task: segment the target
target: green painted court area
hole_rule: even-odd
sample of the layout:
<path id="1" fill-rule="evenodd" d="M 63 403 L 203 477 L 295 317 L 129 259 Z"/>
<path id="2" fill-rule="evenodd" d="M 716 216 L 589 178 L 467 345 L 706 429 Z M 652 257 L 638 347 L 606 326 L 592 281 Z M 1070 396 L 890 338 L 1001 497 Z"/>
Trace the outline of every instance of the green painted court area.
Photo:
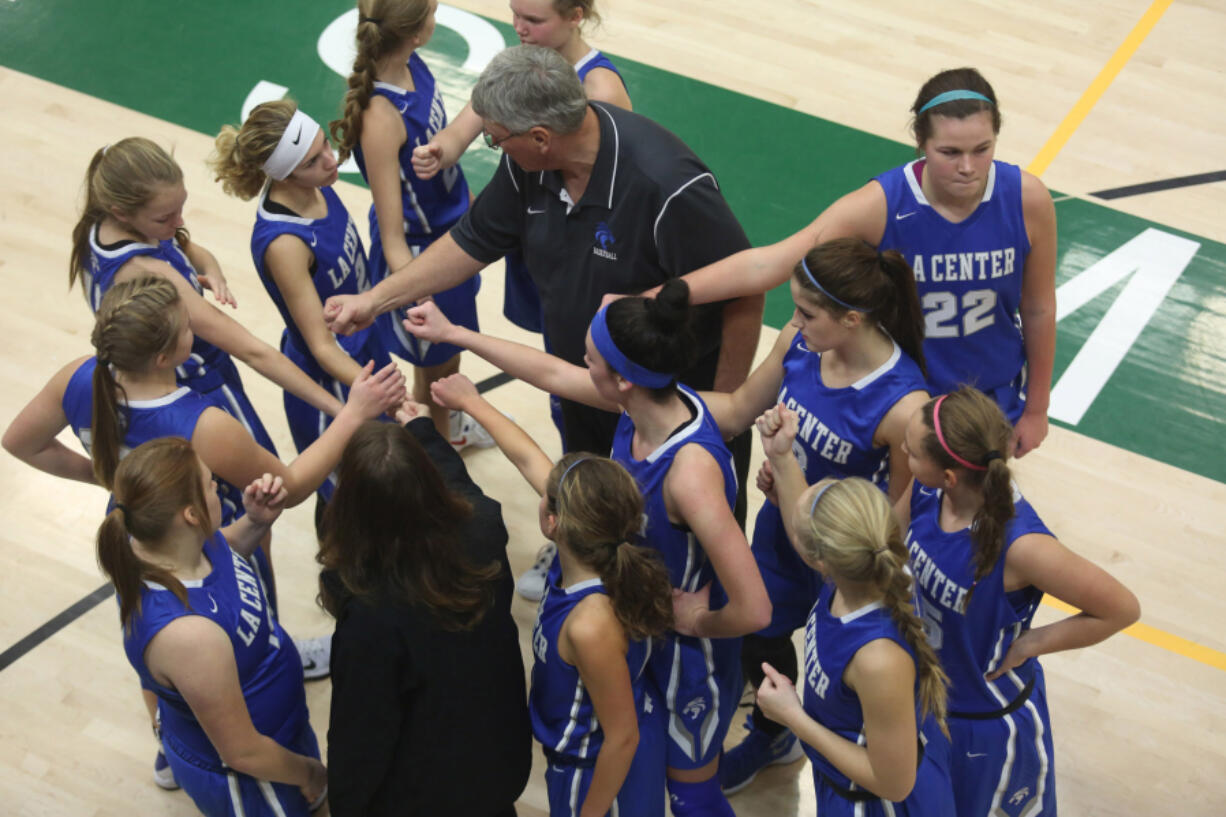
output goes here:
<path id="1" fill-rule="evenodd" d="M 1055 421 L 1092 437 L 1226 483 L 1226 246 L 1125 215 L 1096 204 L 1056 195 L 1060 234 L 1058 279 L 1061 310 L 1052 414 Z M 265 99 L 288 93 L 320 122 L 337 116 L 345 79 L 320 56 L 347 40 L 343 19 L 352 3 L 269 0 L 256 4 L 231 0 L 173 5 L 147 0 L 86 4 L 64 0 L 9 0 L 0 4 L 0 61 L 8 67 L 212 135 L 224 123 L 238 123 L 244 102 L 261 81 Z M 680 135 L 714 170 L 753 243 L 772 242 L 798 229 L 839 196 L 913 154 L 911 147 L 617 57 L 637 109 Z M 444 87 L 451 114 L 459 110 L 480 68 L 463 67 L 471 51 L 516 41 L 508 25 L 461 14 L 469 22 L 453 26 L 444 7 L 435 36 L 423 54 Z M 498 155 L 478 144 L 463 160 L 472 185 L 479 190 L 493 170 Z M 785 287 L 768 299 L 767 323 L 778 328 L 787 320 L 792 307 Z"/>

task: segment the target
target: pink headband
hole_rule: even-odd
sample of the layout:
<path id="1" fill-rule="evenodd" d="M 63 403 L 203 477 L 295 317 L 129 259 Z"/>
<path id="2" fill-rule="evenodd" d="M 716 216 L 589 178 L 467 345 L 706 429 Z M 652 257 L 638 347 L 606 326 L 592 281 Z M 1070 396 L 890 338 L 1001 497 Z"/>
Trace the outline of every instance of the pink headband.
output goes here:
<path id="1" fill-rule="evenodd" d="M 976 465 L 963 458 L 954 452 L 946 441 L 941 430 L 939 418 L 939 410 L 942 402 L 949 395 L 943 395 L 936 400 L 933 411 L 933 423 L 935 432 L 938 440 L 941 446 L 948 455 L 954 460 L 965 467 L 975 471 L 986 471 L 988 467 L 980 465 Z"/>

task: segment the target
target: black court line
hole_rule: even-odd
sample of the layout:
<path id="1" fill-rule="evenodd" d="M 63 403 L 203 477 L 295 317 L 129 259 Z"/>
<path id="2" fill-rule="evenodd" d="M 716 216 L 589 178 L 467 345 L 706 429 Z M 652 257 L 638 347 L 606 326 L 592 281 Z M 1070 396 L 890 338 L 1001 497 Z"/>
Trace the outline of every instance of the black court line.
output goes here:
<path id="1" fill-rule="evenodd" d="M 1226 181 L 1226 170 L 1224 170 L 1150 182 L 1094 192 L 1088 195 L 1101 199 L 1108 200 L 1216 182 Z"/>
<path id="2" fill-rule="evenodd" d="M 114 594 L 113 585 L 107 583 L 75 603 L 0 654 L 0 670 L 4 669 L 105 600 Z"/>
<path id="3" fill-rule="evenodd" d="M 81 599 L 36 629 L 0 654 L 0 672 L 6 668 L 107 599 L 114 595 L 114 587 L 108 582 Z M 476 384 L 479 393 L 484 393 L 514 380 L 512 376 L 503 371 Z"/>

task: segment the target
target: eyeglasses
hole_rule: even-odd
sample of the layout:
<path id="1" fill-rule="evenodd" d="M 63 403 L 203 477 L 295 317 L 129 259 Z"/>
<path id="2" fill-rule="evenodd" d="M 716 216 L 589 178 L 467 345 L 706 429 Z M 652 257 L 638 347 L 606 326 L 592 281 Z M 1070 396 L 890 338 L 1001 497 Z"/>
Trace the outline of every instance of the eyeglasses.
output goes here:
<path id="1" fill-rule="evenodd" d="M 482 134 L 487 147 L 494 150 L 500 150 L 503 143 L 513 138 L 524 135 L 530 131 L 526 131 L 515 133 L 509 133 L 505 136 L 501 138 L 495 138 L 487 130 L 483 130 Z"/>

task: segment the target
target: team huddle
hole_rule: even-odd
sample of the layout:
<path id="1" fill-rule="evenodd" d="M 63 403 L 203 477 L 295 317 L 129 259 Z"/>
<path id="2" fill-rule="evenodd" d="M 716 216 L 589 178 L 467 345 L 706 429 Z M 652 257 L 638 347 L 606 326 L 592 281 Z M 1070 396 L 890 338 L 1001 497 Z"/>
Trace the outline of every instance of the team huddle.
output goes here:
<path id="1" fill-rule="evenodd" d="M 1102 569 L 1062 546 L 1015 486 L 1008 463 L 1044 442 L 1055 347 L 1056 212 L 1039 179 L 993 157 L 1001 117 L 993 87 L 972 67 L 943 71 L 924 82 L 911 107 L 918 157 L 846 194 L 790 238 L 752 248 L 710 170 L 677 136 L 633 110 L 617 65 L 582 39 L 595 0 L 510 0 L 519 45 L 494 56 L 454 120 L 420 52 L 432 36 L 437 0 L 359 0 L 355 61 L 338 117 L 326 129 L 289 99 L 264 103 L 218 134 L 209 166 L 226 193 L 255 202 L 251 262 L 286 326 L 276 350 L 217 307 L 235 305 L 218 261 L 183 226 L 184 172 L 161 146 L 137 136 L 98 149 L 86 170 L 86 204 L 73 232 L 69 271 L 94 315 L 93 352 L 62 367 L 5 431 L 4 448 L 45 473 L 106 487 L 111 497 L 97 536 L 98 560 L 116 589 L 125 645 L 157 736 L 156 783 L 186 791 L 204 815 L 404 814 L 511 815 L 532 771 L 532 737 L 542 745 L 550 817 L 728 815 L 763 768 L 809 757 L 819 815 L 1055 815 L 1058 803 L 1042 654 L 1097 644 L 1140 617 L 1136 597 Z M 278 514 L 315 494 L 321 605 L 337 620 L 334 635 L 295 642 L 279 623 L 271 546 Z M 468 475 L 460 449 L 498 446 L 539 497 L 539 529 L 547 541 L 531 570 L 513 579 L 500 506 Z M 566 453 L 557 462 L 458 371 L 463 350 L 540 389 Z M 476 315 L 480 270 L 505 258 L 505 316 L 541 337 L 542 349 L 481 333 Z M 279 386 L 297 457 L 284 463 L 243 387 L 234 356 Z M 369 249 L 332 185 L 350 154 L 370 187 Z M 764 360 L 753 368 L 766 291 L 787 283 L 796 309 Z M 332 674 L 326 767 L 307 712 L 303 681 Z M 502 155 L 489 185 L 471 193 L 458 159 L 478 136 Z M 515 591 L 539 603 L 526 675 L 510 605 Z M 1082 611 L 1041 627 L 1030 625 L 1045 592 Z M 747 683 L 757 692 L 741 743 L 724 749 Z M 766 498 L 746 538 L 746 490 L 751 479 Z M 753 436 L 766 457 L 756 476 L 748 473 Z M 55 439 L 70 426 L 85 456 Z M 392 359 L 412 365 L 410 384 Z"/>

